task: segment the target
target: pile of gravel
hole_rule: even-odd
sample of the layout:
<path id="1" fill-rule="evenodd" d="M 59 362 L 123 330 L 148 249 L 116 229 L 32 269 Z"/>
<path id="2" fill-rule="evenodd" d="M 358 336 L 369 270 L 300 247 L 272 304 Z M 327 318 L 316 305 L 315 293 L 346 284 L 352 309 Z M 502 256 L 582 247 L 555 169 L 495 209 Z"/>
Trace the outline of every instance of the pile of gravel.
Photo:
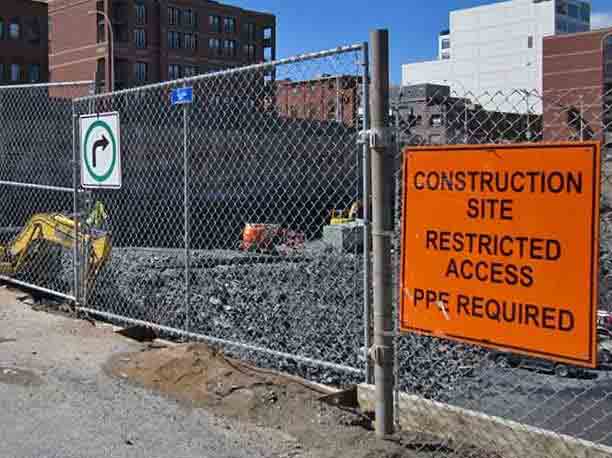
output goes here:
<path id="1" fill-rule="evenodd" d="M 97 286 L 89 306 L 98 310 L 179 329 L 184 329 L 204 335 L 362 369 L 364 362 L 362 256 L 339 254 L 320 246 L 294 255 L 284 256 L 263 256 L 231 251 L 200 251 L 192 254 L 191 305 L 188 321 L 185 303 L 185 277 L 183 256 L 180 251 L 152 251 L 118 248 L 113 250 L 112 259 L 97 281 Z M 450 396 L 460 379 L 470 375 L 483 359 L 483 351 L 427 337 L 410 336 L 399 338 L 400 388 L 441 400 Z M 302 363 L 290 358 L 280 358 L 261 352 L 229 347 L 225 351 L 261 366 L 277 369 L 323 383 L 346 385 L 362 381 L 362 376 Z"/>

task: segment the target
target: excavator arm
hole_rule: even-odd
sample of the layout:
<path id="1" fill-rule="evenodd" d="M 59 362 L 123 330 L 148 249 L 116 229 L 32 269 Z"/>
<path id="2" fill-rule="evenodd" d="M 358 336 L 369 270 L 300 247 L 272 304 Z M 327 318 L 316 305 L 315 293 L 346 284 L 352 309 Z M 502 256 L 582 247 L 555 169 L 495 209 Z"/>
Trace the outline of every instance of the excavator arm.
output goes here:
<path id="1" fill-rule="evenodd" d="M 69 249 L 73 249 L 76 239 L 81 246 L 89 246 L 87 281 L 89 285 L 94 281 L 101 268 L 108 259 L 111 251 L 111 240 L 108 232 L 95 229 L 91 229 L 89 234 L 84 234 L 80 229 L 75 232 L 75 221 L 61 214 L 34 214 L 15 238 L 7 246 L 0 246 L 0 275 L 12 276 L 19 272 L 23 267 L 28 254 L 36 242 L 42 241 Z"/>

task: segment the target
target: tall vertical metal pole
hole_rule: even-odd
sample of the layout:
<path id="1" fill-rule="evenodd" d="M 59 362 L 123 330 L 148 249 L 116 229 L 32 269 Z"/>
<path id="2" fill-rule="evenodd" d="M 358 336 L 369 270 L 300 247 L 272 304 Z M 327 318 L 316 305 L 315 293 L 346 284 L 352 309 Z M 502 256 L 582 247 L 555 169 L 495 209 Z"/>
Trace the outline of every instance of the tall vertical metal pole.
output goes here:
<path id="1" fill-rule="evenodd" d="M 464 144 L 468 144 L 469 139 L 468 124 L 468 106 L 464 101 Z"/>
<path id="2" fill-rule="evenodd" d="M 529 100 L 530 93 L 527 89 L 525 92 L 526 105 L 527 111 L 526 109 L 527 121 L 527 129 L 526 136 L 528 141 L 531 141 L 532 137 L 531 127 L 530 110 L 531 112 Z"/>
<path id="3" fill-rule="evenodd" d="M 190 165 L 188 143 L 188 104 L 183 104 L 183 124 L 184 136 L 183 140 L 184 154 L 184 244 L 185 266 L 185 331 L 190 332 L 190 315 L 191 311 L 190 306 L 191 287 L 190 278 L 190 204 L 189 189 L 190 185 L 189 181 Z"/>
<path id="4" fill-rule="evenodd" d="M 579 118 L 580 124 L 580 141 L 584 141 L 584 103 L 582 99 L 581 98 L 580 105 L 580 120 Z"/>
<path id="5" fill-rule="evenodd" d="M 73 103 L 72 127 L 73 133 L 72 143 L 73 147 L 73 215 L 74 225 L 73 260 L 73 288 L 75 299 L 75 308 L 80 305 L 80 266 L 79 241 L 79 229 L 80 221 L 78 196 L 79 188 L 78 178 L 79 156 L 80 144 L 77 146 L 77 139 L 78 117 L 75 112 L 74 101 Z"/>
<path id="6" fill-rule="evenodd" d="M 370 239 L 370 185 L 371 183 L 369 142 L 362 138 L 363 144 L 362 170 L 363 176 L 363 202 L 362 202 L 364 226 L 363 252 L 364 290 L 363 316 L 364 324 L 365 368 L 365 380 L 368 385 L 374 383 L 374 375 L 372 362 L 368 355 L 372 342 L 371 301 L 371 262 Z M 362 46 L 362 63 L 363 67 L 362 72 L 362 131 L 368 131 L 370 127 L 369 102 L 370 104 L 369 89 L 369 50 L 368 43 L 364 42 Z"/>
<path id="7" fill-rule="evenodd" d="M 370 88 L 371 118 L 371 157 L 373 221 L 372 228 L 373 249 L 374 345 L 370 354 L 374 357 L 376 393 L 375 424 L 376 436 L 383 437 L 393 433 L 394 408 L 393 397 L 393 319 L 392 315 L 393 303 L 393 281 L 391 255 L 391 236 L 393 232 L 392 210 L 392 189 L 393 159 L 391 155 L 389 128 L 389 37 L 387 30 L 376 30 L 370 34 L 370 43 L 372 50 L 372 63 Z"/>

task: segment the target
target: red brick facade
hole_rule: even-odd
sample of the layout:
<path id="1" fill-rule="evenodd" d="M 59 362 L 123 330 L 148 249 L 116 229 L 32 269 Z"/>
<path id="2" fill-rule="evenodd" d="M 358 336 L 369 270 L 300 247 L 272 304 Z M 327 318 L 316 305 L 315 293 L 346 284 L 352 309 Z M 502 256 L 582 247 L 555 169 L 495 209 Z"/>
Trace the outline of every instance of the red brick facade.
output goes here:
<path id="1" fill-rule="evenodd" d="M 359 106 L 359 87 L 361 79 L 355 76 L 340 75 L 336 76 L 326 76 L 316 79 L 304 81 L 296 81 L 282 80 L 277 82 L 277 91 L 276 98 L 277 110 L 281 115 L 293 118 L 323 121 L 337 121 L 351 126 L 355 123 Z"/>
<path id="2" fill-rule="evenodd" d="M 161 81 L 275 58 L 276 25 L 275 16 L 251 11 L 206 0 L 55 0 L 49 7 L 51 27 L 50 60 L 51 80 L 92 79 L 97 74 L 108 91 L 110 83 L 105 76 L 110 74 L 111 43 L 106 42 L 105 26 L 98 24 L 104 20 L 100 14 L 87 14 L 94 10 L 106 12 L 114 27 L 115 87 L 121 88 Z"/>
<path id="3" fill-rule="evenodd" d="M 606 132 L 612 130 L 612 114 L 606 101 L 612 94 L 612 29 L 603 29 L 595 31 L 544 38 L 543 49 L 543 74 L 544 140 L 553 141 L 576 139 L 604 139 Z"/>

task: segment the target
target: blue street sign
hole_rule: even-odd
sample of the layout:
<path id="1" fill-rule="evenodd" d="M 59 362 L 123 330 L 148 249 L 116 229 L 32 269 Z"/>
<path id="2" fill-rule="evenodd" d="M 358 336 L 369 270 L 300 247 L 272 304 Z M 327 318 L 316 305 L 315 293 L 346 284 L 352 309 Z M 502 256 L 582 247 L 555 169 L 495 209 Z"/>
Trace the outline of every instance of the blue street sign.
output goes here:
<path id="1" fill-rule="evenodd" d="M 171 101 L 172 105 L 185 104 L 191 104 L 193 101 L 193 87 L 183 87 L 181 88 L 173 89 L 171 93 Z"/>

